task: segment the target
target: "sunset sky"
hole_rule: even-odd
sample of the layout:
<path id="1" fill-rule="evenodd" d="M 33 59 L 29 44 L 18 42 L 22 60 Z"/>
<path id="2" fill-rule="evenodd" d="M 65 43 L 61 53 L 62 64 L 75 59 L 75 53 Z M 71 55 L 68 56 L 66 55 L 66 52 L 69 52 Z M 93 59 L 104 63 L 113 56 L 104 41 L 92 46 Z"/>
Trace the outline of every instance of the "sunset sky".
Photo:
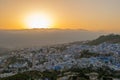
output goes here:
<path id="1" fill-rule="evenodd" d="M 25 29 L 30 27 L 30 25 L 32 26 L 33 24 L 29 24 L 29 22 L 31 22 L 36 23 L 34 22 L 38 20 L 28 20 L 32 17 L 32 13 L 34 17 L 35 14 L 42 14 L 44 15 L 42 21 L 42 22 L 44 27 L 48 26 L 52 28 L 73 29 L 83 29 L 97 31 L 103 31 L 116 32 L 120 32 L 120 0 L 0 0 L 0 29 Z M 49 23 L 48 21 L 49 18 Z M 48 24 L 46 25 L 43 24 Z M 27 19 L 27 23 L 26 21 Z M 38 24 L 37 22 L 36 24 Z M 41 26 L 40 28 L 42 28 Z M 49 17 L 46 17 L 47 16 Z"/>

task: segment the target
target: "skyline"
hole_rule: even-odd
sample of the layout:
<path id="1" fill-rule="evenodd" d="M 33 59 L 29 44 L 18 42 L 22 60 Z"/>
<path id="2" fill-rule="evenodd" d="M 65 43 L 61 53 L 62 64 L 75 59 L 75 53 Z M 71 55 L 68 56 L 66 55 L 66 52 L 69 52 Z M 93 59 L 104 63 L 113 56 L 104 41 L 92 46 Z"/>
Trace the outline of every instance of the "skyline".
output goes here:
<path id="1" fill-rule="evenodd" d="M 24 20 L 26 17 L 32 13 L 34 13 L 38 12 L 38 13 L 42 12 L 49 15 L 53 21 L 53 25 L 48 25 L 53 28 L 68 29 L 82 29 L 96 31 L 116 32 L 120 32 L 120 22 L 119 24 L 120 18 L 120 1 L 118 0 L 58 0 L 60 1 L 52 0 L 14 0 L 0 0 L 0 29 L 27 29 L 27 26 Z"/>

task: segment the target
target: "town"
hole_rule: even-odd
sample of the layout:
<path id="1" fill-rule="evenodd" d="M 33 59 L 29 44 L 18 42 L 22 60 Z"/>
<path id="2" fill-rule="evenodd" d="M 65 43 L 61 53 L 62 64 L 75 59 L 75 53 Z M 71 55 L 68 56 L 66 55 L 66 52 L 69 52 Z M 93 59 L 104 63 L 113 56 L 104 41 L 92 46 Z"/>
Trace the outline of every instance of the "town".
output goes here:
<path id="1" fill-rule="evenodd" d="M 101 68 L 104 66 L 105 66 L 112 70 L 116 71 L 120 71 L 120 44 L 118 43 L 112 44 L 114 43 L 108 43 L 104 42 L 104 43 L 98 45 L 90 46 L 92 45 L 78 44 L 63 44 L 59 45 L 47 46 L 39 48 L 25 48 L 17 50 L 12 51 L 7 55 L 1 56 L 0 59 L 0 72 L 1 72 L 0 76 L 1 78 L 11 76 L 16 74 L 19 73 L 23 72 L 36 70 L 37 71 L 43 72 L 47 70 L 48 71 L 56 70 L 57 71 L 65 71 L 69 70 L 73 68 L 80 68 L 80 69 L 92 67 L 93 70 L 100 68 Z M 66 80 L 68 80 L 67 78 Z"/>

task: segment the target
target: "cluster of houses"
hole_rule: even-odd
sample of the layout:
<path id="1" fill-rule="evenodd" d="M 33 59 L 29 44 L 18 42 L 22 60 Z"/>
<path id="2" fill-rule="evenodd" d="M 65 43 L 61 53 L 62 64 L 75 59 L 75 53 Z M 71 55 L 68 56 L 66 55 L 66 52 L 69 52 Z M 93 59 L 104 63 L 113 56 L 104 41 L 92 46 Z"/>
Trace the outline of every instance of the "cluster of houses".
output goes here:
<path id="1" fill-rule="evenodd" d="M 118 43 L 119 44 L 115 43 L 117 44 L 108 43 L 104 42 L 104 43 L 97 45 L 75 45 L 77 44 L 70 46 L 71 47 L 67 50 L 70 52 L 76 51 L 89 50 L 90 52 L 101 53 L 113 53 L 120 54 L 120 44 Z"/>
<path id="2" fill-rule="evenodd" d="M 33 70 L 37 70 L 43 72 L 41 71 L 50 70 L 57 70 L 61 71 L 68 70 L 74 67 L 82 68 L 86 68 L 91 66 L 92 64 L 92 68 L 98 68 L 103 66 L 107 66 L 112 69 L 115 70 L 120 70 L 120 44 L 105 43 L 101 43 L 103 44 L 91 46 L 87 45 L 80 45 L 76 44 L 70 45 L 56 45 L 51 47 L 51 46 L 44 47 L 38 48 L 26 48 L 12 51 L 10 54 L 0 57 L 0 69 L 1 75 L 8 73 L 12 74 L 10 73 L 17 74 L 19 72 L 21 72 Z M 81 51 L 83 51 L 84 50 L 89 50 L 91 52 L 102 54 L 107 54 L 112 53 L 115 55 L 113 56 L 98 56 L 94 57 L 84 58 L 78 57 L 81 56 Z M 6 75 L 2 76 L 5 77 L 5 76 Z M 7 75 L 8 77 L 8 74 Z"/>

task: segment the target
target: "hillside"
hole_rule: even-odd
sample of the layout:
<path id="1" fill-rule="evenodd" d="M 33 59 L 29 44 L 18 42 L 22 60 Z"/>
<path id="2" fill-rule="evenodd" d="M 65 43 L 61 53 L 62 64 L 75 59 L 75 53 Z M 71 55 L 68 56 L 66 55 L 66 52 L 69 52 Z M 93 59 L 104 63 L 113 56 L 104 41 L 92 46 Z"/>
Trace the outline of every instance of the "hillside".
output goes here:
<path id="1" fill-rule="evenodd" d="M 108 35 L 103 35 L 96 39 L 88 42 L 87 44 L 92 45 L 98 45 L 104 42 L 113 43 L 120 43 L 120 35 L 115 34 L 112 34 Z"/>
<path id="2" fill-rule="evenodd" d="M 3 55 L 8 54 L 8 53 L 10 50 L 9 49 L 0 47 L 0 56 Z"/>

